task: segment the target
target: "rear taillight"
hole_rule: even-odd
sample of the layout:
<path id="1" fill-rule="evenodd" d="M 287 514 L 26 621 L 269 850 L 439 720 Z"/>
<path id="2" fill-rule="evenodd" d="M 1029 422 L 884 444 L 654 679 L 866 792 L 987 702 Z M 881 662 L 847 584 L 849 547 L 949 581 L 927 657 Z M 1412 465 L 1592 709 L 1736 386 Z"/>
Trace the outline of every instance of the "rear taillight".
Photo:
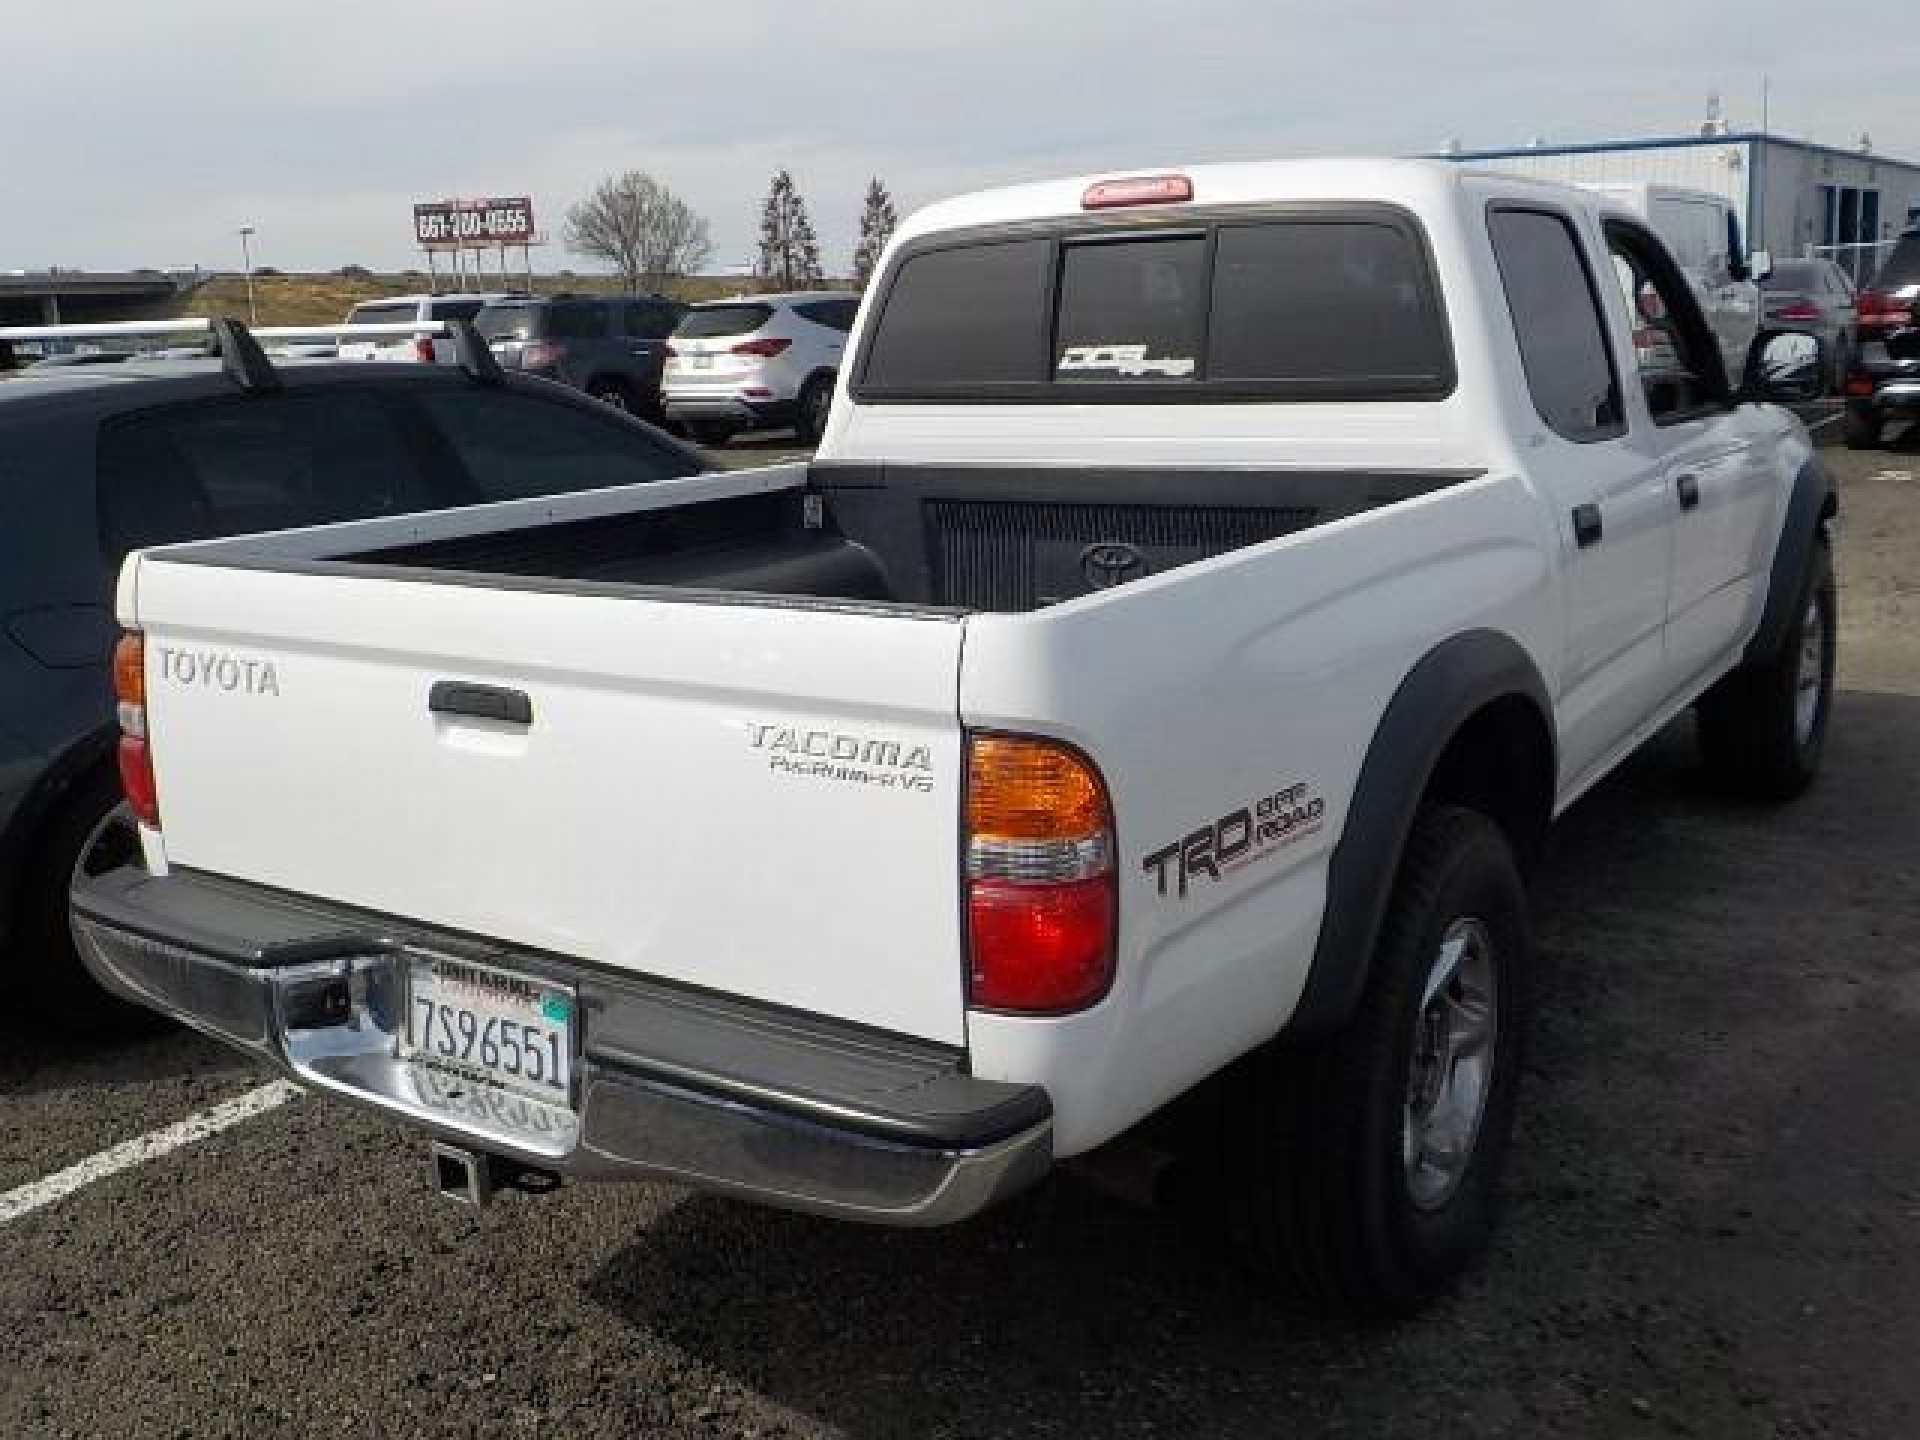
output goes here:
<path id="1" fill-rule="evenodd" d="M 160 821 L 147 725 L 143 638 L 137 631 L 123 634 L 114 648 L 111 668 L 121 737 L 118 744 L 117 759 L 122 787 L 131 809 L 142 824 L 157 828 Z"/>
<path id="2" fill-rule="evenodd" d="M 1852 397 L 1871 397 L 1875 392 L 1875 382 L 1871 376 L 1863 372 L 1851 372 L 1844 381 L 1843 390 L 1846 395 Z"/>
<path id="3" fill-rule="evenodd" d="M 1884 329 L 1906 324 L 1912 319 L 1914 307 L 1912 302 L 1872 288 L 1864 288 L 1857 292 L 1855 300 L 1856 322 L 1860 327 L 1870 329 Z"/>
<path id="4" fill-rule="evenodd" d="M 417 337 L 412 342 L 415 360 L 420 363 L 435 363 L 435 353 L 433 341 L 429 338 Z"/>
<path id="5" fill-rule="evenodd" d="M 1058 1013 L 1082 1008 L 1103 997 L 1113 980 L 1117 921 L 1111 808 L 1104 783 L 1094 765 L 1076 749 L 1061 743 L 1032 737 L 977 735 L 970 737 L 967 754 L 965 859 L 969 1001 L 975 1007 L 1026 1013 Z"/>
<path id="6" fill-rule="evenodd" d="M 1816 306 L 1808 302 L 1800 301 L 1791 303 L 1771 312 L 1773 318 L 1790 321 L 1806 322 L 1819 320 L 1820 313 Z"/>
<path id="7" fill-rule="evenodd" d="M 791 347 L 792 340 L 787 338 L 762 338 L 742 342 L 731 347 L 731 353 L 736 355 L 772 358 L 779 356 Z"/>
<path id="8" fill-rule="evenodd" d="M 527 344 L 522 352 L 522 365 L 527 368 L 545 368 L 559 365 L 565 358 L 567 352 L 564 345 L 549 341 L 536 341 Z"/>

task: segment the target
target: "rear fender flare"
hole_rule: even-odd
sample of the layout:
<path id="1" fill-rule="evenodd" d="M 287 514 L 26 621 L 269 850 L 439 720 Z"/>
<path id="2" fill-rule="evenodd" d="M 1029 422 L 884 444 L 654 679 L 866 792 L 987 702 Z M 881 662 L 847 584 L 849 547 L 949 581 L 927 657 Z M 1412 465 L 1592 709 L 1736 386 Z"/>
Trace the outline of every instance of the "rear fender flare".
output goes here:
<path id="1" fill-rule="evenodd" d="M 1527 652 L 1510 636 L 1491 630 L 1474 630 L 1451 637 L 1427 653 L 1409 672 L 1388 703 L 1363 760 L 1339 840 L 1329 862 L 1325 909 L 1310 970 L 1284 1034 L 1291 1038 L 1323 1036 L 1340 1028 L 1354 1011 L 1363 992 L 1406 840 L 1439 761 L 1462 726 L 1487 705 L 1516 695 L 1533 703 L 1550 728 L 1553 710 L 1544 681 Z"/>

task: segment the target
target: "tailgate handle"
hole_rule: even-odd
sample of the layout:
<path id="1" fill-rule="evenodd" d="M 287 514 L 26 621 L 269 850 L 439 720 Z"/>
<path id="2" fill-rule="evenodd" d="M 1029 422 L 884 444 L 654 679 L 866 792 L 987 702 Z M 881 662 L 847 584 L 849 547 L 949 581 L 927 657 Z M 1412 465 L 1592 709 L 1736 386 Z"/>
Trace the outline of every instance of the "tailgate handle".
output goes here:
<path id="1" fill-rule="evenodd" d="M 520 690 L 481 684 L 442 680 L 431 685 L 428 710 L 434 714 L 492 720 L 521 725 L 531 725 L 533 717 L 531 698 Z"/>

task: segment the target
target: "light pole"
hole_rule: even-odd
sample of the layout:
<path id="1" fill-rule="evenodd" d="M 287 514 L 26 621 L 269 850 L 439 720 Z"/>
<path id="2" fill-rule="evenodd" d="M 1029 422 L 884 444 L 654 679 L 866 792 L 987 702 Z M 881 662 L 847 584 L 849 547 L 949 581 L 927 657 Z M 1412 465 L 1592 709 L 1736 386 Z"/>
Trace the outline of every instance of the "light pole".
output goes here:
<path id="1" fill-rule="evenodd" d="M 249 325 L 257 328 L 258 322 L 253 283 L 253 270 L 250 253 L 250 237 L 256 232 L 253 226 L 242 226 L 237 232 L 242 242 L 245 280 L 249 312 Z"/>

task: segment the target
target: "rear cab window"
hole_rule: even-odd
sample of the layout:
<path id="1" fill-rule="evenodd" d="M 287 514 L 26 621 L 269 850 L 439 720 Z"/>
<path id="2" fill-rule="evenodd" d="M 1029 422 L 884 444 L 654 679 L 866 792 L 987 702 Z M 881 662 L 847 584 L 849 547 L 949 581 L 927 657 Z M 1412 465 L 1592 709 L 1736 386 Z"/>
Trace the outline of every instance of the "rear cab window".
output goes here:
<path id="1" fill-rule="evenodd" d="M 1444 398 L 1454 387 L 1454 366 L 1438 287 L 1422 230 L 1412 216 L 1394 207 L 1369 205 L 1264 216 L 1198 215 L 1160 223 L 1069 221 L 1040 237 L 944 237 L 906 249 L 887 276 L 855 370 L 854 397 L 869 401 L 1169 402 L 1254 399 L 1343 400 Z"/>

